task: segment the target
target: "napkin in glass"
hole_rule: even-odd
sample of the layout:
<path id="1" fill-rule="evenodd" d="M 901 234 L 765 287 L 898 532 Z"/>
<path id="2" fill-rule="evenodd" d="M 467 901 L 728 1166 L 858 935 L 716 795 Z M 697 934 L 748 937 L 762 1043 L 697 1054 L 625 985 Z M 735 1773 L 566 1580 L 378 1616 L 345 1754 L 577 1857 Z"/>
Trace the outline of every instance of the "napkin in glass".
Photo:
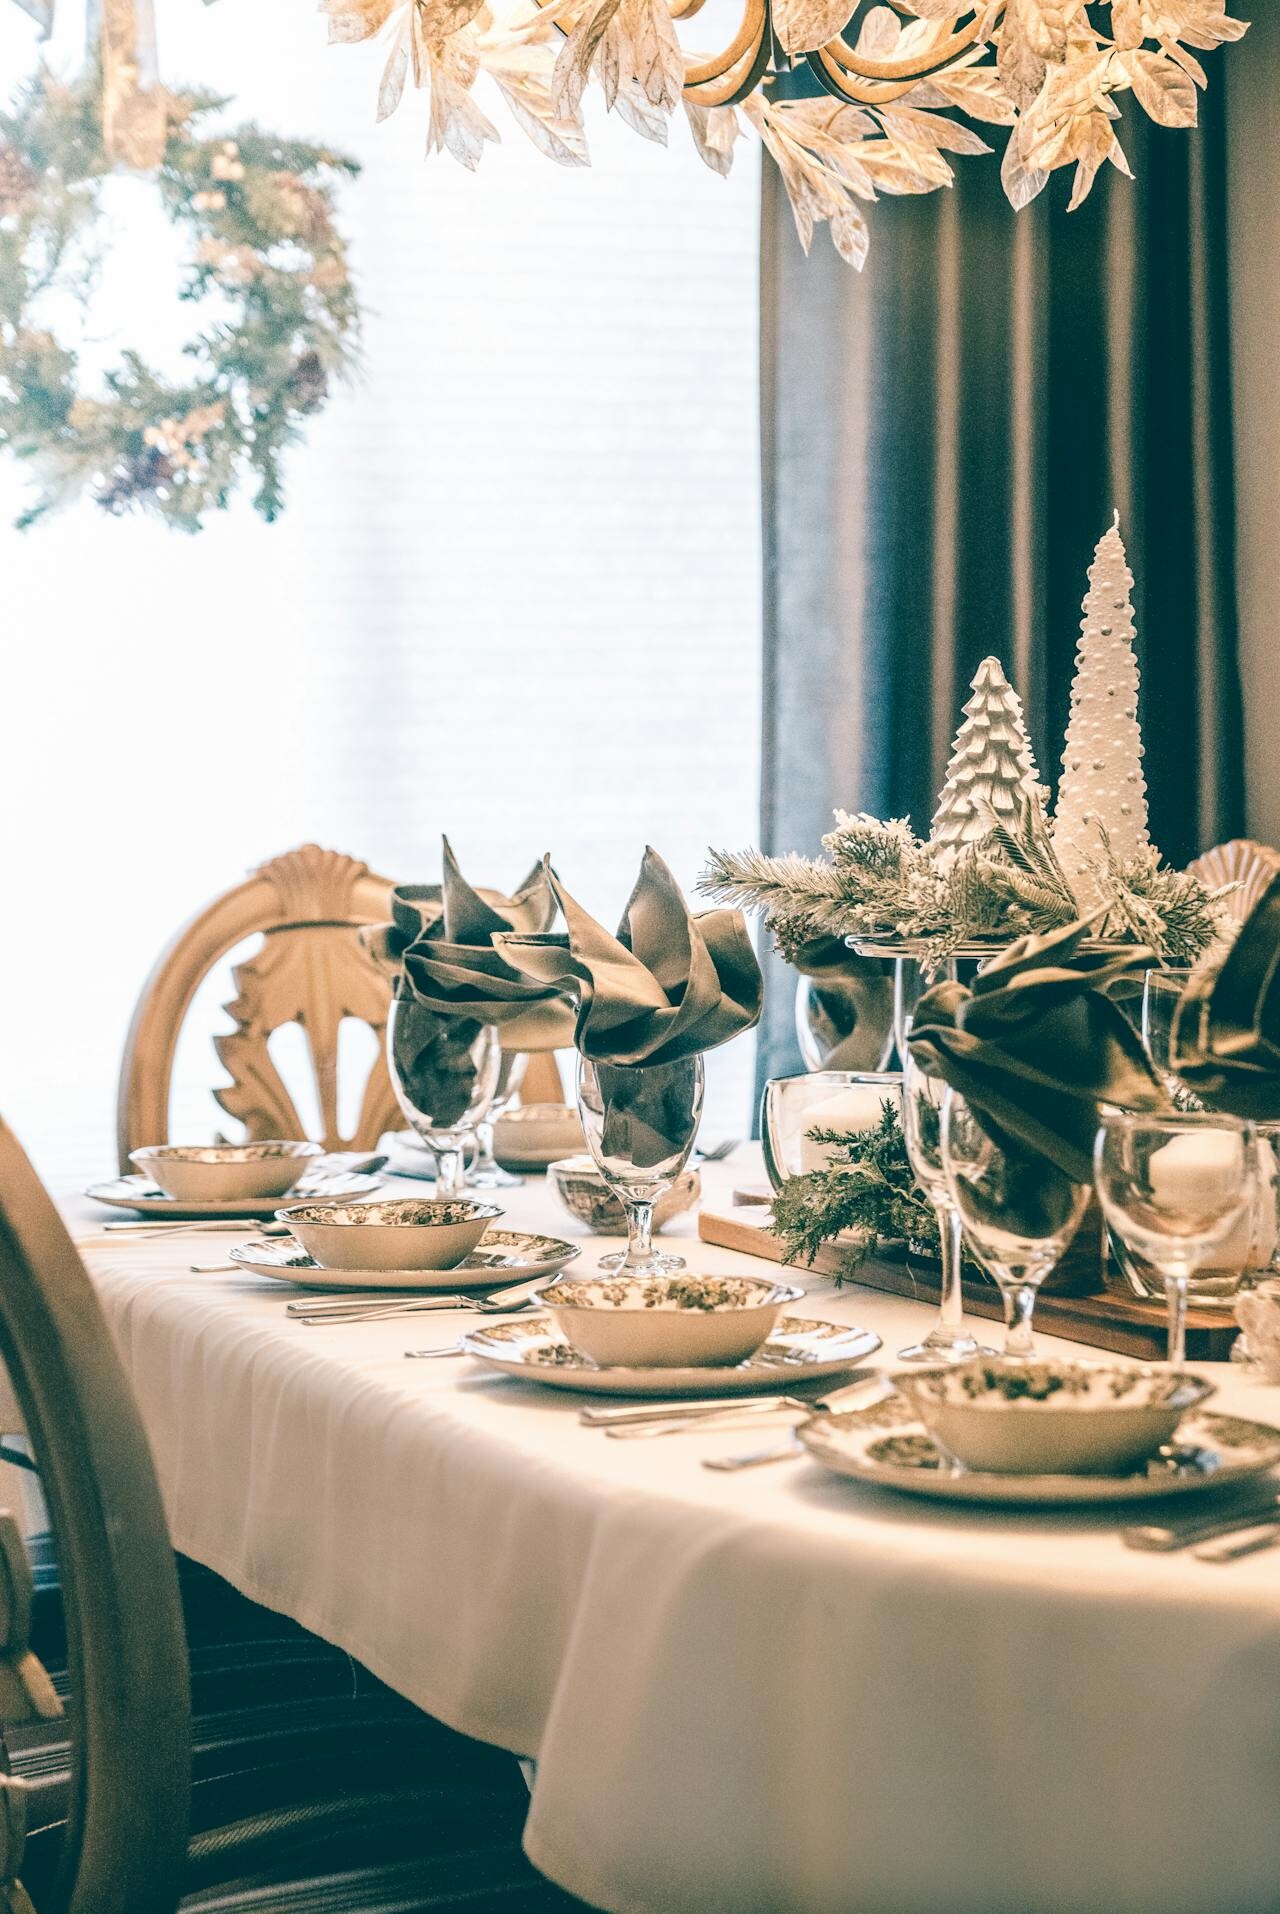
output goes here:
<path id="1" fill-rule="evenodd" d="M 693 915 L 669 867 L 652 848 L 646 848 L 639 875 L 614 936 L 576 902 L 547 865 L 546 877 L 563 915 L 567 932 L 557 935 L 498 932 L 493 946 L 519 975 L 577 1005 L 573 1041 L 582 1055 L 599 1064 L 655 1066 L 686 1058 L 724 1043 L 758 1023 L 763 1002 L 763 980 L 741 911 L 722 908 Z"/>
<path id="2" fill-rule="evenodd" d="M 1243 924 L 1223 962 L 1200 967 L 1190 978 L 1176 1011 L 1169 1066 L 1209 1107 L 1241 1118 L 1270 1121 L 1280 1119 L 1280 876 L 1276 874 Z"/>
<path id="3" fill-rule="evenodd" d="M 1091 1183 L 1093 1147 L 1103 1103 L 1129 1110 L 1172 1111 L 1173 1105 L 1151 1066 L 1136 1031 L 1108 994 L 1117 984 L 1157 962 L 1152 951 L 1136 945 L 1117 950 L 1080 951 L 1092 925 L 1085 920 L 1018 940 L 977 974 L 971 988 L 950 981 L 936 985 L 919 1000 L 912 1022 L 909 1047 L 922 1068 L 961 1092 L 993 1138 L 1007 1148 L 1017 1142 L 1075 1183 Z"/>
<path id="4" fill-rule="evenodd" d="M 472 887 L 462 874 L 447 837 L 443 842 L 443 882 L 438 886 L 399 886 L 392 897 L 393 921 L 367 940 L 381 960 L 394 967 L 398 982 L 425 1015 L 414 1020 L 427 1032 L 426 1014 L 498 1025 L 503 1049 L 522 1052 L 554 1050 L 572 1043 L 573 1011 L 554 989 L 532 982 L 506 962 L 493 943 L 497 932 L 545 933 L 556 919 L 557 903 L 546 862 L 536 865 L 512 897 Z"/>

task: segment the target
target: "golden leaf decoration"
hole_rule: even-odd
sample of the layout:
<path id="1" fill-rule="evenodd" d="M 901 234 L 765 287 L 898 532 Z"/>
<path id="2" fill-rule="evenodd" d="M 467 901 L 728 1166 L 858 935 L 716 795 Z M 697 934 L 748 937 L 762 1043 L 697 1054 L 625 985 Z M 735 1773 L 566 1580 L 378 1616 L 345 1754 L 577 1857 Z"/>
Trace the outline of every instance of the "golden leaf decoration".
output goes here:
<path id="1" fill-rule="evenodd" d="M 500 136 L 472 91 L 480 84 L 498 92 L 520 129 L 547 158 L 568 166 L 588 163 L 580 106 L 590 85 L 639 137 L 665 144 L 670 116 L 682 105 L 700 158 L 723 176 L 745 124 L 759 137 L 779 170 L 804 248 L 825 223 L 840 256 L 859 267 L 867 254 L 867 225 L 858 202 L 932 191 L 953 182 L 952 156 L 980 156 L 992 150 L 975 125 L 1010 127 L 1000 170 L 1005 193 L 1016 210 L 1035 200 L 1056 168 L 1074 167 L 1069 210 L 1081 205 L 1104 164 L 1130 172 L 1118 133 L 1123 95 L 1163 128 L 1193 128 L 1206 75 L 1195 54 L 1241 38 L 1248 24 L 1226 13 L 1226 0 L 896 0 L 867 7 L 852 47 L 844 38 L 852 0 L 767 0 L 718 58 L 695 57 L 681 45 L 679 23 L 699 10 L 690 0 L 320 0 L 332 41 L 365 41 L 389 30 L 376 111 L 383 120 L 399 106 L 409 79 L 429 93 L 428 150 L 445 150 L 470 168 Z M 829 49 L 812 67 L 826 88 L 819 99 L 774 100 L 770 73 L 741 103 L 705 104 L 730 94 L 762 32 L 771 36 L 778 63 Z"/>
<path id="2" fill-rule="evenodd" d="M 849 0 L 774 0 L 770 15 L 780 44 L 787 53 L 796 54 L 812 51 L 825 45 L 839 34 L 849 17 Z"/>
<path id="3" fill-rule="evenodd" d="M 698 105 L 685 94 L 684 107 L 696 149 L 706 165 L 722 176 L 728 176 L 732 163 L 732 149 L 741 131 L 738 115 L 733 107 L 706 107 Z"/>

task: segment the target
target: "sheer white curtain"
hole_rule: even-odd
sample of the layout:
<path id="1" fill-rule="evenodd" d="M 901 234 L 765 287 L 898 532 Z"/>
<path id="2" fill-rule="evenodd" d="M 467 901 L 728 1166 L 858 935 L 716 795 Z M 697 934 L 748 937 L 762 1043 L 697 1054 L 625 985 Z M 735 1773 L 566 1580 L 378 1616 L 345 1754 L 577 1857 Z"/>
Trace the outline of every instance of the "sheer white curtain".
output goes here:
<path id="1" fill-rule="evenodd" d="M 2 613 L 0 1104 L 55 1184 L 110 1171 L 115 1069 L 135 992 L 161 944 L 185 915 L 261 859 L 308 838 L 335 845 L 404 880 L 435 877 L 443 828 L 475 881 L 507 886 L 548 848 L 570 889 L 612 922 L 648 841 L 692 884 L 708 843 L 748 841 L 757 823 L 759 689 L 756 160 L 746 144 L 728 183 L 705 170 L 679 126 L 666 153 L 599 116 L 590 171 L 555 168 L 509 127 L 473 177 L 444 156 L 424 163 L 421 100 L 374 128 L 378 51 L 329 49 L 311 0 L 160 0 L 161 63 L 166 78 L 236 95 L 228 116 L 349 150 L 366 169 L 341 204 L 367 318 L 364 376 L 332 401 L 289 461 L 287 513 L 269 528 L 241 504 L 193 540 L 83 504 L 24 536 L 8 529 L 20 495 L 12 470 L 0 470 Z M 121 341 L 171 351 L 185 327 L 169 296 L 179 255 L 145 181 L 111 181 L 112 231 L 89 351 L 105 358 Z M 746 1040 L 715 1056 L 707 1133 L 741 1133 L 748 1119 L 751 1047 Z M 39 56 L 32 25 L 10 0 L 0 0 L 0 78 L 7 93 Z M 207 1041 L 221 998 L 213 988 L 190 1064 L 204 1085 L 218 1074 Z M 210 1134 L 219 1113 L 204 1099 L 198 1133 Z"/>

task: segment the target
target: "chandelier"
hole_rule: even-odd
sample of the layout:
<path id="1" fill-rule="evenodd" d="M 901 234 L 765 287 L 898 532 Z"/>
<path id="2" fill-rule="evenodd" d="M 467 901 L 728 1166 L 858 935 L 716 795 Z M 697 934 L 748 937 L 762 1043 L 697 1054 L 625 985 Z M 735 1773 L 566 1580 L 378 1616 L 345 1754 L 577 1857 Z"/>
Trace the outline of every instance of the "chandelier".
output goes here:
<path id="1" fill-rule="evenodd" d="M 1075 165 L 1069 211 L 1082 203 L 1103 163 L 1130 173 L 1117 131 L 1119 94 L 1131 92 L 1139 108 L 1163 127 L 1193 127 L 1205 71 L 1194 54 L 1241 37 L 1247 24 L 1228 16 L 1222 0 L 902 0 L 870 7 L 849 39 L 850 0 L 745 0 L 741 24 L 728 46 L 708 55 L 684 41 L 705 0 L 322 0 L 332 42 L 354 43 L 385 34 L 390 46 L 378 96 L 379 120 L 396 110 L 409 80 L 429 96 L 428 152 L 443 149 L 470 169 L 499 135 L 476 91 L 483 78 L 542 154 L 564 165 L 588 164 L 581 103 L 589 85 L 641 137 L 665 144 L 670 118 L 683 110 L 702 160 L 723 176 L 746 126 L 754 130 L 778 166 L 806 252 L 817 224 L 826 222 L 839 255 L 856 267 L 867 257 L 868 231 L 861 204 L 888 195 L 924 193 L 953 182 L 949 156 L 993 151 L 967 120 L 1010 129 L 1000 174 L 1014 208 L 1030 203 L 1056 168 Z M 795 68 L 807 68 L 817 97 L 778 98 L 771 82 Z"/>

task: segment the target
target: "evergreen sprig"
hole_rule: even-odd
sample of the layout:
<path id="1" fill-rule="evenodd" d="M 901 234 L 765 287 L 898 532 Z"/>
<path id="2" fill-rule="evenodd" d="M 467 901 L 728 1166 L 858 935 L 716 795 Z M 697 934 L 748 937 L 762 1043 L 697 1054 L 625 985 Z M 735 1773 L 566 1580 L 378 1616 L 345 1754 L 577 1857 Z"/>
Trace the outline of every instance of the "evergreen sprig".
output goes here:
<path id="1" fill-rule="evenodd" d="M 957 851 L 917 839 L 906 822 L 836 812 L 837 828 L 822 840 L 828 859 L 712 850 L 698 889 L 717 902 L 761 910 L 783 956 L 817 936 L 920 941 L 927 964 L 935 964 L 965 942 L 1006 943 L 1028 933 L 1045 933 L 1075 920 L 1081 912 L 1055 851 L 1040 802 L 1024 801 L 1012 820 L 989 814 L 987 834 Z M 1094 934 L 1149 944 L 1166 963 L 1191 964 L 1221 935 L 1224 927 L 1220 902 L 1194 876 L 1164 867 L 1153 848 L 1120 862 L 1100 834 L 1095 874 L 1109 907 Z"/>
<path id="2" fill-rule="evenodd" d="M 811 1265 L 820 1246 L 843 1233 L 852 1234 L 847 1267 L 850 1271 L 872 1253 L 878 1241 L 892 1239 L 918 1245 L 936 1258 L 940 1253 L 937 1223 L 932 1209 L 911 1172 L 895 1102 L 884 1100 L 879 1126 L 851 1136 L 821 1128 L 808 1132 L 813 1140 L 831 1146 L 836 1153 L 828 1167 L 789 1179 L 774 1197 L 771 1229 L 784 1245 L 784 1262 Z"/>

